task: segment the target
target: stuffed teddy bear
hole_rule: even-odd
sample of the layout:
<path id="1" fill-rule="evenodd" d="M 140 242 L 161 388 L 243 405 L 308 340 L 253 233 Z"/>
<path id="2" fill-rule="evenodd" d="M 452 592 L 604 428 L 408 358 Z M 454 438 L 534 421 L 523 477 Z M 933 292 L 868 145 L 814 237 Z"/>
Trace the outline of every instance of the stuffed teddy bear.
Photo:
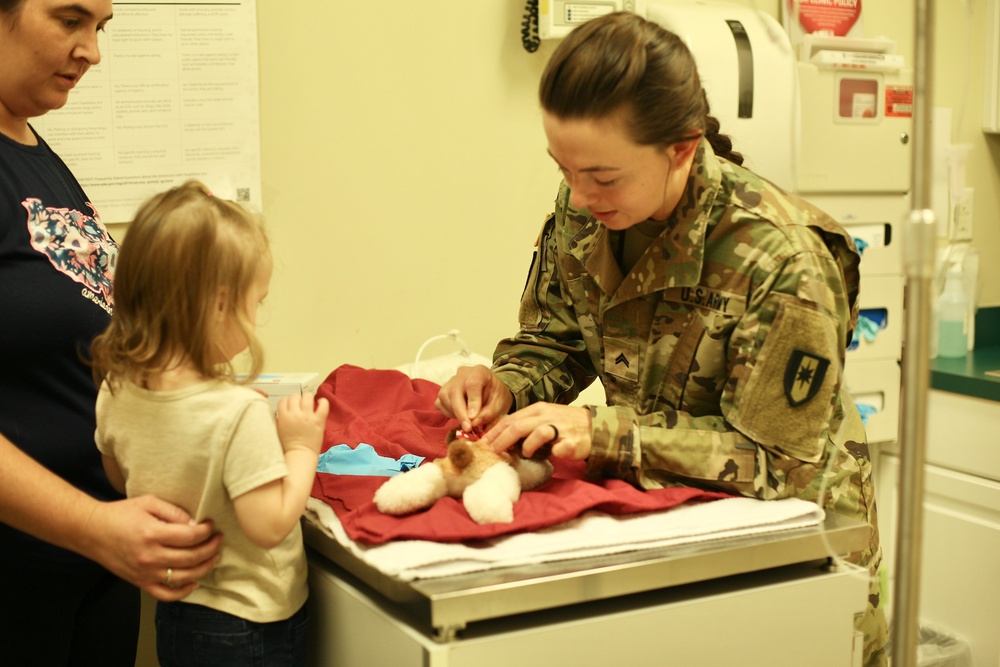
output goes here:
<path id="1" fill-rule="evenodd" d="M 521 456 L 518 447 L 509 452 L 497 453 L 488 445 L 481 443 L 476 435 L 452 429 L 447 436 L 448 451 L 446 457 L 437 459 L 389 479 L 375 492 L 374 499 L 377 509 L 386 514 L 401 515 L 429 507 L 445 495 L 460 499 L 471 518 L 479 524 L 492 523 L 509 523 L 513 521 L 513 506 L 522 491 L 535 488 L 552 477 L 553 465 L 547 458 L 552 446 L 542 448 L 530 459 Z"/>

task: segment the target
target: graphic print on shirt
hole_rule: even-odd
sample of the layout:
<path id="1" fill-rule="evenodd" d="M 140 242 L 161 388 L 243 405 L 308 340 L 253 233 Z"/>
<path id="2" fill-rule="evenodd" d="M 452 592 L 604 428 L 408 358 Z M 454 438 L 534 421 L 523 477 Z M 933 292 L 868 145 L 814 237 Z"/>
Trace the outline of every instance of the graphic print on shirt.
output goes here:
<path id="1" fill-rule="evenodd" d="M 94 207 L 88 203 L 94 215 L 87 215 L 73 209 L 46 207 L 38 198 L 28 198 L 22 204 L 28 213 L 27 226 L 32 247 L 47 257 L 55 268 L 93 293 L 93 301 L 106 310 L 113 308 L 112 281 L 118 254 L 118 244 L 113 241 L 101 223 Z"/>

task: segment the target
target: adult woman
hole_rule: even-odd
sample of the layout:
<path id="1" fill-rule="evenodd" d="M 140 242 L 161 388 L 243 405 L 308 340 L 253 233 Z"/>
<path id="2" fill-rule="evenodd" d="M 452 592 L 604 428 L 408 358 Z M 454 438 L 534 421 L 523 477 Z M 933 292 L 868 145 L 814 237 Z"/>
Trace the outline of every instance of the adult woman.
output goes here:
<path id="1" fill-rule="evenodd" d="M 125 501 L 107 482 L 94 441 L 94 402 L 98 391 L 82 358 L 92 337 L 107 324 L 110 308 L 110 272 L 117 249 L 72 174 L 29 125 L 29 119 L 65 105 L 69 92 L 89 68 L 100 60 L 96 36 L 112 16 L 112 0 L 0 0 L 0 161 L 0 310 L 3 314 L 0 343 L 6 358 L 0 381 L 0 571 L 4 571 L 4 594 L 0 598 L 0 652 L 6 665 L 134 665 L 139 599 L 134 583 L 160 599 L 181 599 L 193 589 L 195 580 L 210 570 L 221 539 L 209 525 L 192 526 L 185 511 L 151 497 Z"/>
<path id="2" fill-rule="evenodd" d="M 866 665 L 884 664 L 885 623 L 875 574 L 881 560 L 868 449 L 859 413 L 841 387 L 841 367 L 857 316 L 858 256 L 848 236 L 828 216 L 739 166 L 742 160 L 709 111 L 691 54 L 676 36 L 632 14 L 612 14 L 583 24 L 562 42 L 547 65 L 539 88 L 549 152 L 564 176 L 554 212 L 543 228 L 519 312 L 521 332 L 497 345 L 493 368 L 464 368 L 440 390 L 437 406 L 467 429 L 491 426 L 483 438 L 501 450 L 523 438 L 526 455 L 553 439 L 552 455 L 587 460 L 587 474 L 624 478 L 643 488 L 693 484 L 766 499 L 796 496 L 815 501 L 823 490 L 826 509 L 867 520 L 875 528 L 868 550 L 850 557 L 872 572 L 870 606 L 864 622 Z M 607 407 L 564 406 L 596 377 L 605 386 Z"/>

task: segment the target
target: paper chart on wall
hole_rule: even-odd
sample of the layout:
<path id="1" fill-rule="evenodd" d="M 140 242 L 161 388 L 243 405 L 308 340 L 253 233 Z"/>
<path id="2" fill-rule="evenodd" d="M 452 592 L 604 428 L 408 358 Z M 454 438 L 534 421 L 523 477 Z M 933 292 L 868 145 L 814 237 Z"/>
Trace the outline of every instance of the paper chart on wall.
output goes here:
<path id="1" fill-rule="evenodd" d="M 30 122 L 71 168 L 106 223 L 130 221 L 140 203 L 153 194 L 191 178 L 202 180 L 217 196 L 241 202 L 253 210 L 261 210 L 260 151 L 256 0 L 218 2 L 189 0 L 182 2 L 114 2 L 114 17 L 100 37 L 102 60 L 85 75 L 65 106 Z"/>

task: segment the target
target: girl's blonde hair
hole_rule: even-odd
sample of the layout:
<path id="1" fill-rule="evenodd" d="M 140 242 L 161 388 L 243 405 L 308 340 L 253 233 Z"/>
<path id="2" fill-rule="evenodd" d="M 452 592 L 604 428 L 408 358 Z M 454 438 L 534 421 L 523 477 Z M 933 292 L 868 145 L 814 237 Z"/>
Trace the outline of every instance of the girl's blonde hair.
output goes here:
<path id="1" fill-rule="evenodd" d="M 245 312 L 245 298 L 264 261 L 270 261 L 269 243 L 261 221 L 239 205 L 213 196 L 201 182 L 191 181 L 157 195 L 144 203 L 130 224 L 118 258 L 113 289 L 114 311 L 109 327 L 93 341 L 91 350 L 94 376 L 98 383 L 107 378 L 113 386 L 124 379 L 140 383 L 147 375 L 165 371 L 182 359 L 188 360 L 205 378 L 234 378 L 235 372 L 229 360 L 217 363 L 224 349 L 223 330 L 218 317 L 220 299 L 227 317 L 236 323 L 248 342 L 249 378 L 257 377 L 263 367 L 263 349 Z"/>

